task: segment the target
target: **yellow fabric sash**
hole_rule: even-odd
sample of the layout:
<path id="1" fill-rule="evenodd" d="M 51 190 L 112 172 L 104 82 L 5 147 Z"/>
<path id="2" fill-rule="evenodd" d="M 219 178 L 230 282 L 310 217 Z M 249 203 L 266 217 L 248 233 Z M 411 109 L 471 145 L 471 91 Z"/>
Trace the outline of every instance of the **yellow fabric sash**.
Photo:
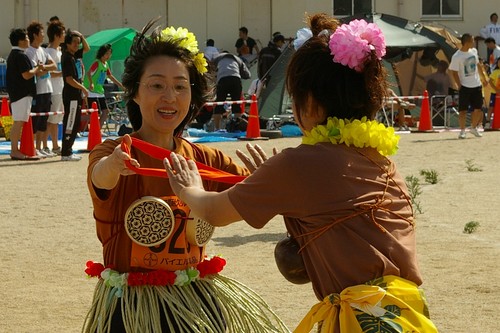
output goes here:
<path id="1" fill-rule="evenodd" d="M 430 333 L 439 332 L 429 318 L 425 298 L 415 283 L 399 277 L 390 275 L 371 281 L 364 285 L 358 285 L 346 288 L 339 294 L 331 294 L 315 305 L 311 309 L 294 331 L 294 333 L 309 333 L 315 324 L 322 322 L 321 333 L 334 333 L 338 319 L 341 333 L 386 332 L 411 332 Z M 374 328 L 381 328 L 375 331 Z"/>

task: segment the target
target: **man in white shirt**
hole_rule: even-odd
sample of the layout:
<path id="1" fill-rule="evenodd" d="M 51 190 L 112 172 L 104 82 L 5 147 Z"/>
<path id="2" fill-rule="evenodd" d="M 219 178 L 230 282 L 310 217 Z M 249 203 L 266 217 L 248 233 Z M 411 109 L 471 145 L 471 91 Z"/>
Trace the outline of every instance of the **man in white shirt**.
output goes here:
<path id="1" fill-rule="evenodd" d="M 474 37 L 468 33 L 462 34 L 461 42 L 462 46 L 452 57 L 449 68 L 459 88 L 459 123 L 461 130 L 458 139 L 466 139 L 465 127 L 466 123 L 466 114 L 469 107 L 472 108 L 471 127 L 470 132 L 477 137 L 483 137 L 477 128 L 482 120 L 482 107 L 483 103 L 482 86 L 482 81 L 486 81 L 483 71 L 478 69 L 479 61 L 477 50 L 474 47 Z"/>
<path id="2" fill-rule="evenodd" d="M 32 113 L 38 113 L 49 112 L 51 108 L 51 95 L 53 91 L 50 72 L 56 70 L 57 66 L 45 49 L 41 47 L 45 36 L 44 28 L 41 23 L 34 21 L 28 26 L 27 30 L 30 41 L 30 46 L 25 53 L 32 62 L 33 67 L 42 65 L 44 70 L 37 75 L 36 80 L 36 95 L 33 102 Z M 47 122 L 48 116 L 36 116 L 32 118 L 33 128 L 33 132 L 35 135 L 35 145 L 38 155 L 42 158 L 55 156 L 48 147 L 47 142 L 48 137 L 47 128 Z"/>
<path id="3" fill-rule="evenodd" d="M 492 74 L 491 73 L 495 68 L 496 61 L 500 56 L 500 46 L 497 45 L 496 41 L 493 37 L 488 37 L 484 41 L 487 48 L 489 54 L 488 61 L 489 68 L 488 70 L 488 74 Z"/>
<path id="4" fill-rule="evenodd" d="M 500 24 L 498 24 L 498 16 L 495 12 L 490 15 L 490 23 L 484 26 L 480 29 L 480 36 L 486 39 L 491 37 L 492 38 L 498 43 L 500 43 Z M 487 49 L 487 59 L 489 59 L 492 51 L 489 49 Z"/>

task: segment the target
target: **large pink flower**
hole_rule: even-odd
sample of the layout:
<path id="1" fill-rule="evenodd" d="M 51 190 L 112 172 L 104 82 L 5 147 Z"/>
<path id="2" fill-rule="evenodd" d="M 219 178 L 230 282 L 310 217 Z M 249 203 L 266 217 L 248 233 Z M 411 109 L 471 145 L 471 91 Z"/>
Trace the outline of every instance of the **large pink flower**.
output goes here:
<path id="1" fill-rule="evenodd" d="M 349 67 L 359 72 L 363 70 L 365 61 L 367 60 L 371 52 L 374 51 L 377 59 L 381 60 L 386 52 L 386 48 L 385 39 L 380 29 L 375 24 L 367 22 L 363 20 L 353 20 L 348 24 L 344 24 L 338 28 L 330 37 L 329 46 L 333 57 L 333 61 Z"/>

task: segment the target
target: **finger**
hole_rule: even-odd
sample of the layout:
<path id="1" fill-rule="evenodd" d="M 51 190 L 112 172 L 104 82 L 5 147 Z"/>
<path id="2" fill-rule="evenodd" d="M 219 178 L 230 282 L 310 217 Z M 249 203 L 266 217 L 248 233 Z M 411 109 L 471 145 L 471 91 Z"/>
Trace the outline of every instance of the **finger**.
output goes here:
<path id="1" fill-rule="evenodd" d="M 258 149 L 259 148 L 261 148 L 257 145 L 253 146 L 251 144 L 247 144 L 247 149 L 251 156 L 252 156 L 254 164 L 258 167 L 263 163 L 263 158 L 261 154 Z"/>
<path id="2" fill-rule="evenodd" d="M 237 155 L 244 164 L 246 167 L 246 168 L 252 172 L 256 171 L 256 167 L 251 159 L 243 152 L 239 150 L 235 150 Z"/>
<path id="3" fill-rule="evenodd" d="M 168 159 L 169 158 L 164 158 L 163 162 L 164 164 L 165 170 L 166 170 L 168 175 L 171 176 L 175 175 L 174 174 L 174 172 L 170 163 Z"/>
<path id="4" fill-rule="evenodd" d="M 273 149 L 273 156 L 278 154 L 278 150 L 275 146 Z"/>
<path id="5" fill-rule="evenodd" d="M 267 155 L 263 149 L 257 144 L 255 145 L 255 149 L 258 153 L 261 159 L 264 161 L 268 159 Z"/>
<path id="6" fill-rule="evenodd" d="M 188 168 L 193 171 L 197 173 L 198 173 L 198 168 L 195 162 L 196 161 L 191 160 L 187 160 Z"/>

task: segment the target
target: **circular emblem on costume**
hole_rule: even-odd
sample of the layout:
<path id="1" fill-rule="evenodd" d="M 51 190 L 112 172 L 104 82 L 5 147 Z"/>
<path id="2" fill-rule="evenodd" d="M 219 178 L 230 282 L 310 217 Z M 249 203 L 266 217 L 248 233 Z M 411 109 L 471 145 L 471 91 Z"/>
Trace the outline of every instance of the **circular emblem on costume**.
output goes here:
<path id="1" fill-rule="evenodd" d="M 134 242 L 142 246 L 156 246 L 166 241 L 170 236 L 173 231 L 175 218 L 172 210 L 168 204 L 162 199 L 150 196 L 146 196 L 133 202 L 127 210 L 125 217 L 125 228 L 128 235 Z"/>
<path id="2" fill-rule="evenodd" d="M 187 221 L 186 232 L 187 239 L 190 244 L 197 246 L 203 246 L 207 244 L 211 238 L 215 229 L 212 225 L 198 217 L 190 213 L 189 217 Z"/>

